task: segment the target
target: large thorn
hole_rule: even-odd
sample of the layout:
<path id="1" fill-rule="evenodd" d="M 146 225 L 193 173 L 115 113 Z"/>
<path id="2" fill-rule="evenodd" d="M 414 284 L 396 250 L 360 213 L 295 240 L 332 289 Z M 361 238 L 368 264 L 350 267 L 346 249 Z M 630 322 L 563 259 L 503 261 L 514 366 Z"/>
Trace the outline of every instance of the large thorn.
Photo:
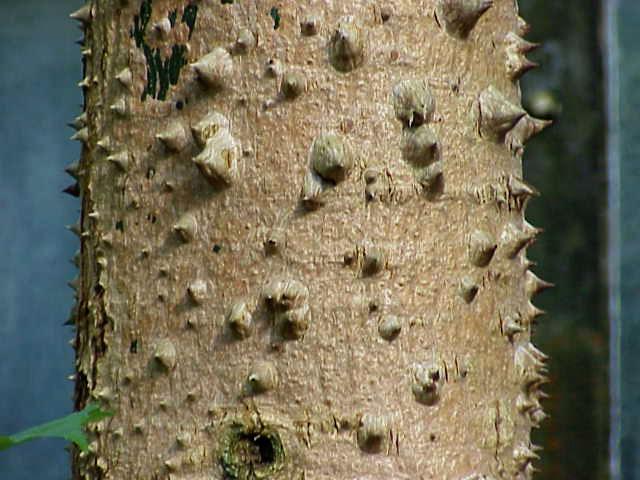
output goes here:
<path id="1" fill-rule="evenodd" d="M 191 65 L 201 82 L 211 89 L 221 89 L 228 83 L 233 71 L 233 61 L 228 51 L 223 48 L 218 47 L 208 54 L 204 56 L 199 60 Z"/>
<path id="2" fill-rule="evenodd" d="M 92 8 L 91 3 L 87 3 L 69 15 L 70 18 L 78 21 L 82 24 L 86 26 L 91 21 L 92 17 Z"/>
<path id="3" fill-rule="evenodd" d="M 445 29 L 452 36 L 463 39 L 467 37 L 480 18 L 493 4 L 493 0 L 439 0 L 436 9 L 436 13 L 438 20 L 444 22 Z"/>
<path id="4" fill-rule="evenodd" d="M 482 137 L 496 141 L 502 141 L 506 135 L 527 112 L 518 105 L 511 103 L 505 96 L 492 86 L 490 86 L 479 95 L 477 109 L 478 107 L 478 129 Z"/>

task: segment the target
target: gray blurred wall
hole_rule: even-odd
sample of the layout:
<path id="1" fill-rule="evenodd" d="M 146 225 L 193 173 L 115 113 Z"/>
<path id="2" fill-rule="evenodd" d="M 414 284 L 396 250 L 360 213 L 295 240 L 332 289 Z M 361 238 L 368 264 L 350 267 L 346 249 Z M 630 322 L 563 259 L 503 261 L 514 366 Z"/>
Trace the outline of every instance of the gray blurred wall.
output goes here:
<path id="1" fill-rule="evenodd" d="M 75 222 L 78 216 L 79 201 L 60 192 L 73 180 L 63 172 L 64 166 L 79 157 L 79 146 L 67 138 L 74 132 L 65 125 L 81 111 L 81 91 L 75 86 L 81 76 L 79 46 L 73 43 L 81 33 L 67 17 L 81 2 L 61 0 L 0 0 L 0 178 L 0 375 L 0 434 L 7 434 L 70 413 L 72 409 L 72 383 L 65 378 L 73 372 L 73 352 L 68 342 L 74 330 L 63 326 L 72 303 L 72 291 L 65 284 L 77 274 L 69 260 L 78 247 L 78 240 L 63 226 Z M 0 453 L 0 480 L 69 479 L 69 460 L 64 441 L 51 439 L 34 442 Z"/>

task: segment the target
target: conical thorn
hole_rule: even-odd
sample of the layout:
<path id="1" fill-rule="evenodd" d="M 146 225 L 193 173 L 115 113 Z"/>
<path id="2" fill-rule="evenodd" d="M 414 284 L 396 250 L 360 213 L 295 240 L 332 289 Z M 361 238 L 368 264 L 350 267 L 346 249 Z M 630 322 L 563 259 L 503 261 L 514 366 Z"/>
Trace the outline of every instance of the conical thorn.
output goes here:
<path id="1" fill-rule="evenodd" d="M 129 89 L 131 89 L 133 82 L 132 72 L 130 68 L 126 67 L 120 71 L 116 76 L 115 78 L 125 87 Z"/>
<path id="2" fill-rule="evenodd" d="M 506 135 L 526 113 L 520 106 L 513 103 L 509 100 L 493 86 L 490 86 L 479 95 L 477 104 L 478 130 L 482 137 L 495 141 L 502 141 Z"/>
<path id="3" fill-rule="evenodd" d="M 84 25 L 88 24 L 92 18 L 92 8 L 91 3 L 87 3 L 81 7 L 77 10 L 71 13 L 69 16 L 71 19 L 76 20 L 80 22 Z"/>
<path id="4" fill-rule="evenodd" d="M 78 131 L 73 135 L 69 138 L 72 140 L 76 140 L 86 144 L 88 142 L 89 136 L 88 128 L 84 127 Z"/>
<path id="5" fill-rule="evenodd" d="M 107 159 L 110 163 L 111 162 L 119 167 L 121 171 L 126 172 L 129 167 L 129 154 L 127 150 L 108 156 Z"/>
<path id="6" fill-rule="evenodd" d="M 541 279 L 537 276 L 531 270 L 527 270 L 525 274 L 525 291 L 528 298 L 532 298 L 535 295 L 547 289 L 554 287 L 554 283 L 547 282 Z"/>
<path id="7" fill-rule="evenodd" d="M 74 197 L 79 197 L 81 192 L 80 189 L 78 182 L 75 182 L 64 189 L 62 192 L 70 195 Z"/>

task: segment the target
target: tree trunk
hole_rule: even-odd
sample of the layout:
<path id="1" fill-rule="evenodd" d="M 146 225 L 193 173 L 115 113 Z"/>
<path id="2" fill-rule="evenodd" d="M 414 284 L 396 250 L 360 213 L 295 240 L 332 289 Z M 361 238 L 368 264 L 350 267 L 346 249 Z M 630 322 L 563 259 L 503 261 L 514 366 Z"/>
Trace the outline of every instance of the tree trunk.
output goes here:
<path id="1" fill-rule="evenodd" d="M 513 0 L 469 0 L 304 2 L 145 0 L 97 0 L 72 14 L 84 27 L 86 114 L 75 120 L 84 146 L 81 162 L 68 168 L 79 180 L 83 209 L 78 230 L 82 243 L 77 312 L 77 408 L 95 398 L 117 414 L 92 428 L 91 452 L 74 456 L 74 478 L 107 479 L 254 479 L 454 479 L 531 478 L 535 453 L 528 433 L 542 418 L 539 384 L 544 383 L 544 355 L 529 343 L 531 324 L 540 313 L 528 300 L 547 285 L 530 272 L 524 250 L 538 232 L 523 219 L 524 204 L 536 191 L 521 180 L 522 143 L 544 126 L 521 110 L 518 77 L 532 66 L 523 55 L 535 46 L 521 39 L 527 29 Z"/>

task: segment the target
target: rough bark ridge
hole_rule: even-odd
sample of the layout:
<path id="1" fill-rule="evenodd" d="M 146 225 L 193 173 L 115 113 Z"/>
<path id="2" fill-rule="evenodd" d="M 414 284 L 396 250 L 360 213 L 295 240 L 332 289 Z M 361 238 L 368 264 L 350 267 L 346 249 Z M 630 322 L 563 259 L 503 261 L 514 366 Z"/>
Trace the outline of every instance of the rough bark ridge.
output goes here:
<path id="1" fill-rule="evenodd" d="M 543 419 L 539 385 L 545 382 L 543 356 L 530 342 L 531 324 L 540 313 L 529 298 L 547 285 L 530 272 L 524 250 L 539 232 L 523 218 L 525 204 L 537 192 L 520 178 L 523 142 L 545 126 L 521 109 L 517 77 L 533 66 L 523 55 L 536 46 L 521 39 L 527 29 L 513 0 L 279 1 L 95 0 L 73 14 L 84 30 L 86 111 L 75 122 L 83 149 L 81 163 L 69 166 L 82 196 L 80 276 L 76 311 L 77 407 L 95 397 L 118 414 L 93 428 L 91 453 L 74 458 L 74 478 L 153 479 L 159 478 L 452 479 L 531 478 L 536 448 L 529 443 L 529 430 Z"/>

